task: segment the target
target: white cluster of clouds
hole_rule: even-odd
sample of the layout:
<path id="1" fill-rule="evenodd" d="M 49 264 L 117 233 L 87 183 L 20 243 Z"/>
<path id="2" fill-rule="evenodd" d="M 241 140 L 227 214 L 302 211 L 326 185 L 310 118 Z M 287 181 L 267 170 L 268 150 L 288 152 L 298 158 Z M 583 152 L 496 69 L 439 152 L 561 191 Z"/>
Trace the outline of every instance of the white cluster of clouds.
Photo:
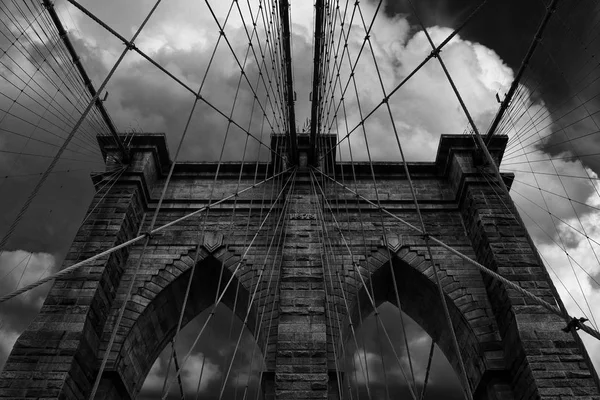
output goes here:
<path id="1" fill-rule="evenodd" d="M 587 240 L 563 224 L 559 228 L 562 238 L 568 244 L 564 250 L 557 245 L 544 243 L 539 246 L 540 253 L 545 257 L 545 262 L 552 268 L 551 277 L 559 276 L 554 281 L 561 298 L 570 312 L 577 317 L 585 316 L 591 321 L 587 324 L 598 327 L 597 322 L 600 317 L 600 291 L 596 283 L 589 278 L 588 274 L 594 277 L 596 281 L 600 281 L 600 271 L 598 267 L 598 257 L 600 257 L 600 245 L 592 241 Z M 590 238 L 599 237 L 600 213 L 596 212 L 587 215 L 580 221 Z M 589 354 L 597 369 L 600 370 L 600 342 L 586 334 L 581 334 L 582 339 L 586 345 Z M 590 196 L 588 203 L 596 207 L 600 207 L 600 200 L 595 196 Z M 572 226 L 578 226 L 579 219 L 572 217 L 565 221 Z"/>

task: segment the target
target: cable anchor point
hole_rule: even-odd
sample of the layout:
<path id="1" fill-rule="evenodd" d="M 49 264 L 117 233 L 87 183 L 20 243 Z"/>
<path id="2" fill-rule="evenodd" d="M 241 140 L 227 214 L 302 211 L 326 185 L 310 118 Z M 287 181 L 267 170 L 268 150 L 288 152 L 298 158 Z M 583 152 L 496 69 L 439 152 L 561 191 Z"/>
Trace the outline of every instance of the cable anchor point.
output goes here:
<path id="1" fill-rule="evenodd" d="M 567 333 L 573 330 L 577 331 L 581 329 L 584 323 L 588 321 L 588 319 L 583 317 L 579 318 L 574 317 L 568 322 L 566 327 L 561 330 L 566 333 Z"/>

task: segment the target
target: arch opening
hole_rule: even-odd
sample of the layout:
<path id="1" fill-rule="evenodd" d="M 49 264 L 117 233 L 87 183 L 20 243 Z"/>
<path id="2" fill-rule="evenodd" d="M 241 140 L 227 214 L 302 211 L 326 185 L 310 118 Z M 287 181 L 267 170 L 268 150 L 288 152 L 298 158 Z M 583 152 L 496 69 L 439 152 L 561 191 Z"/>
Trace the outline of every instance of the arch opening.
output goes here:
<path id="1" fill-rule="evenodd" d="M 137 398 L 143 400 L 160 399 L 165 379 L 173 381 L 168 398 L 178 399 L 182 398 L 181 390 L 187 398 L 217 398 L 223 387 L 223 398 L 243 398 L 252 399 L 259 398 L 261 372 L 264 368 L 264 356 L 249 329 L 243 325 L 242 321 L 227 305 L 219 304 L 211 321 L 207 326 L 207 330 L 191 352 L 188 360 L 181 370 L 181 389 L 178 381 L 174 379 L 176 371 L 173 361 L 169 364 L 172 348 L 170 343 L 163 349 L 152 366 L 146 378 Z M 176 354 L 179 365 L 189 352 L 198 333 L 206 321 L 211 310 L 207 309 L 188 323 L 181 333 L 176 345 Z M 241 340 L 236 352 L 236 343 L 241 333 Z"/>
<path id="2" fill-rule="evenodd" d="M 367 284 L 367 288 L 361 286 L 356 293 L 350 309 L 350 316 L 356 329 L 362 329 L 362 325 L 367 322 L 375 326 L 369 319 L 375 320 L 373 306 L 367 293 L 371 294 L 377 308 L 387 310 L 392 309 L 390 327 L 401 330 L 400 319 L 397 308 L 396 285 L 405 323 L 413 328 L 416 335 L 422 338 L 429 337 L 436 345 L 454 371 L 454 378 L 458 379 L 460 372 L 458 357 L 463 357 L 471 389 L 475 391 L 485 371 L 485 358 L 477 336 L 461 310 L 446 293 L 445 297 L 459 345 L 461 354 L 457 354 L 453 345 L 451 332 L 443 312 L 443 307 L 431 268 L 424 267 L 422 262 L 418 269 L 394 255 L 391 261 L 387 261 L 373 271 Z M 344 339 L 347 344 L 351 339 L 351 330 L 347 329 L 344 333 Z M 403 337 L 399 348 L 404 348 Z M 384 335 L 380 326 L 380 335 Z M 394 365 L 398 364 L 394 357 Z"/>
<path id="3" fill-rule="evenodd" d="M 356 344 L 353 337 L 346 343 L 345 356 L 342 361 L 346 377 L 342 398 L 369 398 L 369 393 L 373 399 L 411 398 L 408 385 L 413 385 L 413 373 L 416 384 L 416 394 L 419 399 L 427 380 L 424 399 L 436 399 L 460 400 L 464 399 L 463 391 L 458 377 L 446 357 L 424 329 L 405 313 L 402 314 L 403 330 L 398 308 L 386 300 L 377 308 L 378 319 L 373 312 L 364 319 L 356 331 Z M 406 349 L 404 331 L 409 346 L 410 360 Z M 429 359 L 432 343 L 435 347 L 430 363 Z M 389 341 L 382 328 L 385 327 L 390 339 Z"/>
<path id="4" fill-rule="evenodd" d="M 237 352 L 239 360 L 233 360 L 238 364 L 249 357 L 248 351 L 262 355 L 260 343 L 262 335 L 257 335 L 254 331 L 256 326 L 257 308 L 256 304 L 251 305 L 246 326 L 242 323 L 246 315 L 251 295 L 248 286 L 249 282 L 243 282 L 233 275 L 225 265 L 220 279 L 222 261 L 212 256 L 208 256 L 198 263 L 192 280 L 190 294 L 183 314 L 182 327 L 176 347 L 178 362 L 182 363 L 193 341 L 211 313 L 217 293 L 217 287 L 221 288 L 218 293 L 222 293 L 227 282 L 231 279 L 231 283 L 225 292 L 222 300 L 215 311 L 187 362 L 192 364 L 182 366 L 182 380 L 188 389 L 192 389 L 192 381 L 196 378 L 196 385 L 200 373 L 195 367 L 201 367 L 203 358 L 207 375 L 200 389 L 214 389 L 216 376 L 227 371 L 229 364 L 223 363 L 224 355 L 234 352 L 228 340 L 222 342 L 221 356 L 215 358 L 209 341 L 232 337 L 234 347 L 241 330 L 242 341 Z M 171 344 L 176 333 L 178 321 L 183 305 L 186 290 L 192 269 L 188 268 L 159 292 L 150 302 L 134 322 L 118 350 L 119 354 L 113 368 L 120 376 L 122 383 L 130 398 L 136 398 L 148 376 L 156 376 L 166 372 L 168 358 L 171 353 Z M 144 391 L 146 398 L 153 398 L 157 385 L 150 384 Z M 179 384 L 174 381 L 170 393 L 174 393 Z M 157 397 L 159 398 L 163 387 L 161 382 Z M 239 383 L 243 381 L 244 376 L 238 376 Z M 255 371 L 247 374 L 249 380 Z M 236 378 L 235 373 L 227 382 Z M 230 321 L 224 326 L 224 320 Z M 175 368 L 172 362 L 171 371 Z M 254 337 L 258 337 L 258 344 Z M 193 390 L 195 394 L 197 386 Z"/>

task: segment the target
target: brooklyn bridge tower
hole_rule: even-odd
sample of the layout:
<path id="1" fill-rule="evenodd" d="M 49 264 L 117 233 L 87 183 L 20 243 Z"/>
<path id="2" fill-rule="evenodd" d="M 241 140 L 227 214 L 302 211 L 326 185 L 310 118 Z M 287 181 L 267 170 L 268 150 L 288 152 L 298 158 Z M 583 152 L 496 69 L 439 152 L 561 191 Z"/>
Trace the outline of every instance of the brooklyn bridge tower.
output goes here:
<path id="1" fill-rule="evenodd" d="M 390 17 L 392 4 L 315 0 L 311 48 L 299 46 L 302 29 L 287 1 L 205 2 L 203 18 L 215 29 L 202 44 L 207 50 L 195 78 L 186 74 L 185 65 L 167 61 L 185 46 L 154 52 L 144 29 L 152 30 L 152 21 L 172 5 L 157 1 L 128 37 L 105 21 L 105 11 L 81 1 L 26 0 L 3 5 L 2 135 L 28 138 L 32 146 L 55 143 L 46 153 L 20 148 L 18 160 L 32 152 L 46 157 L 47 169 L 34 175 L 35 184 L 0 232 L 5 256 L 19 249 L 19 223 L 27 223 L 30 206 L 53 197 L 43 191 L 69 160 L 99 150 L 104 168 L 92 176 L 95 194 L 61 265 L 33 281 L 17 283 L 0 295 L 5 310 L 28 292 L 49 281 L 42 307 L 16 341 L 0 375 L 0 398 L 39 399 L 136 399 L 149 375 L 162 378 L 153 393 L 168 398 L 202 398 L 320 399 L 453 398 L 452 389 L 440 395 L 444 379 L 434 377 L 436 359 L 446 365 L 459 395 L 469 399 L 600 399 L 599 381 L 593 365 L 599 335 L 594 318 L 599 306 L 585 297 L 598 294 L 597 234 L 584 222 L 597 214 L 598 197 L 580 199 L 569 179 L 597 192 L 594 164 L 579 158 L 580 147 L 542 153 L 555 169 L 533 170 L 543 145 L 574 142 L 586 135 L 563 132 L 549 140 L 559 113 L 533 92 L 544 87 L 552 39 L 577 38 L 578 61 L 599 77 L 591 48 L 598 44 L 594 30 L 579 32 L 578 18 L 592 13 L 593 6 L 544 1 L 528 18 L 531 32 L 509 81 L 496 96 L 488 89 L 495 111 L 486 119 L 469 111 L 470 78 L 457 69 L 456 51 L 466 47 L 481 57 L 500 59 L 458 35 L 494 11 L 475 3 L 452 30 L 430 27 L 421 9 L 408 0 L 409 17 Z M 117 130 L 109 114 L 125 113 L 110 101 L 125 103 L 127 80 L 117 72 L 137 63 L 190 98 L 177 135 Z M 120 41 L 122 53 L 110 55 L 105 77 L 90 79 L 84 62 L 92 57 L 74 27 L 82 21 L 106 32 L 108 49 L 111 40 Z M 412 113 L 436 120 L 435 98 L 454 102 L 442 119 L 458 118 L 466 127 L 464 134 L 428 134 L 428 120 L 411 125 Z M 582 81 L 594 94 L 572 88 L 583 108 L 569 103 L 582 119 L 593 126 L 598 85 Z M 400 52 L 410 53 L 419 43 L 420 61 L 387 63 L 386 35 L 405 35 Z M 180 116 L 165 85 L 160 107 Z M 208 70 L 234 69 L 227 82 L 215 82 Z M 549 254 L 560 255 L 558 279 L 549 276 Z M 524 220 L 531 203 L 544 210 L 541 220 Z M 214 87 L 233 83 L 235 90 L 225 102 Z M 534 226 L 551 227 L 550 240 L 538 241 Z M 433 88 L 420 85 L 433 70 L 441 79 Z M 212 161 L 181 161 L 194 152 L 209 154 Z M 593 263 L 581 265 L 576 249 L 587 248 Z M 556 211 L 557 200 L 572 207 L 571 218 Z M 226 307 L 236 322 L 223 328 L 221 313 Z M 579 177 L 560 168 L 568 162 L 586 174 Z M 364 344 L 365 330 L 373 333 L 375 347 Z M 301 130 L 295 122 L 303 112 L 310 116 Z M 209 363 L 210 349 L 227 359 Z M 3 274 L 27 267 L 2 264 Z M 555 281 L 572 300 L 562 303 Z M 227 334 L 229 348 L 216 349 Z M 409 102 L 397 99 L 424 91 Z M 565 267 L 574 278 L 563 283 Z M 411 339 L 410 330 L 421 332 L 418 341 Z M 405 25 L 406 32 L 383 29 Z M 526 203 L 515 193 L 531 194 Z M 565 71 L 563 82 L 576 82 Z M 200 361 L 196 347 L 205 349 Z"/>

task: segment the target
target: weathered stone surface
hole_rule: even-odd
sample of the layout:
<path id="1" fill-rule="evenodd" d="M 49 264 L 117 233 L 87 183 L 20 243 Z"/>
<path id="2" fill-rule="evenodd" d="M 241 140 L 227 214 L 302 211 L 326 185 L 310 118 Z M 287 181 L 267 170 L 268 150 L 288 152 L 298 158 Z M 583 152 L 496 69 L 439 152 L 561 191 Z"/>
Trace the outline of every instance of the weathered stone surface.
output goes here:
<path id="1" fill-rule="evenodd" d="M 0 397 L 87 399 L 122 304 L 127 301 L 123 320 L 119 328 L 100 387 L 101 399 L 134 399 L 158 354 L 173 336 L 182 309 L 184 324 L 209 307 L 230 281 L 222 299 L 243 321 L 249 308 L 247 325 L 265 355 L 266 366 L 262 383 L 264 399 L 339 399 L 335 357 L 342 357 L 341 341 L 383 302 L 397 303 L 434 338 L 456 371 L 459 357 L 463 357 L 470 385 L 477 399 L 600 399 L 597 378 L 576 333 L 562 333 L 563 321 L 486 276 L 440 246 L 432 246 L 431 258 L 423 238 L 389 215 L 381 214 L 339 186 L 321 180 L 314 186 L 307 169 L 298 173 L 292 191 L 285 193 L 286 202 L 278 202 L 250 249 L 246 249 L 288 176 L 282 177 L 237 196 L 201 214 L 165 229 L 151 238 L 140 264 L 141 243 L 100 259 L 55 282 L 38 317 L 17 342 L 0 377 Z M 529 244 L 526 234 L 473 163 L 473 142 L 464 136 L 442 137 L 436 162 L 409 165 L 428 232 L 550 302 L 558 301 L 550 280 Z M 141 226 L 146 229 L 158 202 L 169 160 L 163 135 L 134 136 L 132 165 L 106 196 L 98 196 L 92 201 L 93 216 L 81 227 L 65 260 L 65 267 L 136 235 Z M 217 187 L 212 187 L 216 164 L 202 163 L 178 165 L 156 223 L 162 226 L 212 201 L 227 196 L 270 175 L 270 164 L 246 164 L 238 181 L 241 164 L 222 164 Z M 419 224 L 409 188 L 401 164 L 374 164 L 378 185 L 374 187 L 369 164 L 330 166 L 327 172 L 367 197 L 413 225 Z M 436 264 L 462 354 L 454 352 L 438 293 L 432 263 Z M 499 158 L 507 139 L 498 136 L 492 143 L 492 152 Z M 183 308 L 184 292 L 195 267 L 191 298 Z M 139 262 L 131 297 L 126 296 Z M 116 151 L 103 141 L 104 153 Z"/>

